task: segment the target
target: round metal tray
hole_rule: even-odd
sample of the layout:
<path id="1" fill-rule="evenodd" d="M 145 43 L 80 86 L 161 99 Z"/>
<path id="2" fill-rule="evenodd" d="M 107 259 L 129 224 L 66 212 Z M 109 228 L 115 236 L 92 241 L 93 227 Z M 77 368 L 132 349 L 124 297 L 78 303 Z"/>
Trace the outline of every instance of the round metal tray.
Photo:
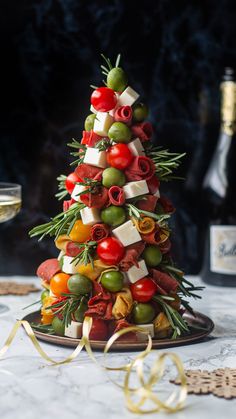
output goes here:
<path id="1" fill-rule="evenodd" d="M 214 327 L 213 321 L 205 315 L 199 312 L 195 312 L 195 317 L 190 313 L 185 313 L 184 317 L 190 328 L 190 333 L 176 339 L 165 338 L 161 339 L 157 339 L 153 338 L 153 349 L 166 348 L 189 344 L 201 341 L 211 333 Z M 54 344 L 62 346 L 76 347 L 81 340 L 67 337 L 47 334 L 39 331 L 34 330 L 36 337 L 41 340 Z M 132 351 L 141 350 L 146 347 L 146 341 L 142 342 L 121 341 L 117 340 L 112 346 L 110 350 L 117 351 Z M 35 311 L 25 316 L 22 320 L 26 320 L 30 323 L 40 323 L 40 311 Z M 106 341 L 90 341 L 92 349 L 99 350 L 103 350 L 105 347 Z"/>

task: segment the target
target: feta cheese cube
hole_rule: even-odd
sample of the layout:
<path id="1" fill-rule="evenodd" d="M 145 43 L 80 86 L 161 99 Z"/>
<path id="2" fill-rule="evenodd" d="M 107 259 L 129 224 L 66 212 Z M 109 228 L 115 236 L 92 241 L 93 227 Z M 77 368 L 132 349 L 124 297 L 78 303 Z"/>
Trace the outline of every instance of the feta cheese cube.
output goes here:
<path id="1" fill-rule="evenodd" d="M 97 114 L 98 111 L 94 108 L 92 104 L 91 103 L 90 110 L 91 112 L 95 114 Z"/>
<path id="2" fill-rule="evenodd" d="M 148 190 L 147 182 L 144 180 L 139 180 L 141 181 L 137 181 L 129 182 L 123 186 L 123 191 L 124 189 L 126 199 L 130 199 L 131 198 L 149 193 L 149 188 Z"/>
<path id="3" fill-rule="evenodd" d="M 117 239 L 125 246 L 127 246 L 133 243 L 135 243 L 141 240 L 141 236 L 136 228 L 133 224 L 131 220 L 130 220 L 115 228 L 112 232 Z"/>
<path id="4" fill-rule="evenodd" d="M 91 225 L 96 224 L 96 223 L 101 221 L 100 216 L 98 209 L 86 207 L 80 210 L 80 212 L 81 218 L 84 225 Z"/>
<path id="5" fill-rule="evenodd" d="M 86 188 L 86 187 L 82 185 L 78 184 L 76 184 L 71 195 L 71 198 L 78 202 L 82 202 L 81 200 L 81 196 L 79 194 L 87 189 Z"/>
<path id="6" fill-rule="evenodd" d="M 71 321 L 71 323 L 66 327 L 65 328 L 65 336 L 73 338 L 81 338 L 82 336 L 82 328 L 83 324 L 79 322 Z"/>
<path id="7" fill-rule="evenodd" d="M 138 99 L 139 95 L 138 93 L 129 86 L 121 93 L 121 94 L 119 97 L 119 106 L 126 106 L 124 105 L 132 106 L 137 99 Z"/>
<path id="8" fill-rule="evenodd" d="M 77 270 L 76 261 L 73 262 L 74 257 L 64 255 L 62 259 L 62 271 L 65 273 L 69 274 L 73 274 L 77 273 Z"/>
<path id="9" fill-rule="evenodd" d="M 103 112 L 97 112 L 96 117 L 94 123 L 93 131 L 99 135 L 102 136 L 107 136 L 108 131 L 113 122 L 113 118 L 109 113 Z"/>
<path id="10" fill-rule="evenodd" d="M 148 272 L 145 261 L 142 258 L 138 263 L 139 267 L 136 267 L 134 264 L 126 273 L 128 278 L 131 283 L 135 283 L 136 282 L 140 279 L 148 275 Z"/>
<path id="11" fill-rule="evenodd" d="M 83 162 L 91 165 L 103 168 L 107 168 L 106 151 L 99 151 L 99 149 L 90 147 L 89 146 L 86 150 L 86 151 Z"/>
<path id="12" fill-rule="evenodd" d="M 136 138 L 136 139 L 127 144 L 127 145 L 134 156 L 136 156 L 145 155 L 145 154 L 144 150 L 143 145 L 139 138 Z"/>
<path id="13" fill-rule="evenodd" d="M 152 338 L 154 337 L 154 327 L 153 323 L 149 323 L 151 324 L 140 324 L 137 326 L 144 330 L 144 332 L 147 332 L 147 335 L 146 333 L 142 333 L 141 331 L 136 333 L 137 336 L 139 341 L 146 341 L 149 333 Z"/>

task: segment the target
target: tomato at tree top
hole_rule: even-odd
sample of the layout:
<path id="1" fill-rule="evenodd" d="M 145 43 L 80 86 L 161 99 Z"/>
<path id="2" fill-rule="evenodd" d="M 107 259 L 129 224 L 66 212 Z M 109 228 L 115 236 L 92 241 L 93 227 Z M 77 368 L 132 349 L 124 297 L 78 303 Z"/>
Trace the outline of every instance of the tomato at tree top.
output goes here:
<path id="1" fill-rule="evenodd" d="M 146 277 L 137 281 L 133 284 L 131 284 L 130 288 L 133 298 L 137 301 L 143 303 L 150 301 L 153 296 L 154 295 L 155 295 L 157 289 L 156 285 L 153 280 L 147 277 Z"/>
<path id="2" fill-rule="evenodd" d="M 77 176 L 75 172 L 70 173 L 67 177 L 65 182 L 65 186 L 68 192 L 69 193 L 71 194 L 72 193 L 75 186 L 75 183 L 78 182 L 82 182 L 82 180 Z"/>
<path id="3" fill-rule="evenodd" d="M 131 163 L 134 158 L 134 156 L 127 145 L 122 143 L 119 143 L 115 145 L 111 146 L 107 152 L 107 161 L 109 165 L 120 170 L 123 170 L 127 168 Z"/>
<path id="4" fill-rule="evenodd" d="M 106 264 L 111 265 L 115 265 L 119 263 L 123 256 L 125 251 L 125 249 L 121 242 L 117 239 L 113 237 L 109 237 L 105 239 L 98 243 L 97 249 L 97 253 L 100 259 Z"/>
<path id="5" fill-rule="evenodd" d="M 117 98 L 115 92 L 111 89 L 107 87 L 100 87 L 96 89 L 92 92 L 91 99 L 91 103 L 94 108 L 98 111 L 103 112 L 107 112 L 111 110 L 116 106 L 117 102 Z"/>

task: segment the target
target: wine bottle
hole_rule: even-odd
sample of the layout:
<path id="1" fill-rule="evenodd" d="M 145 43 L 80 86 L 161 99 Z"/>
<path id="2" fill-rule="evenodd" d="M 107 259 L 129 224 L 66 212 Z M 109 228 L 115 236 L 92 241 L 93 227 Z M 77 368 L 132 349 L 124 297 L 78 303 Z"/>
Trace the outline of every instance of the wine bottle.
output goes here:
<path id="1" fill-rule="evenodd" d="M 202 271 L 202 278 L 205 282 L 213 285 L 228 286 L 236 286 L 236 137 L 235 132 L 236 110 L 236 83 L 234 79 L 234 71 L 230 68 L 226 68 L 221 87 L 221 124 L 220 133 L 216 148 L 203 181 L 203 201 L 205 204 L 202 211 L 207 211 L 208 217 L 208 222 L 207 235 L 204 259 L 205 257 L 204 265 Z"/>

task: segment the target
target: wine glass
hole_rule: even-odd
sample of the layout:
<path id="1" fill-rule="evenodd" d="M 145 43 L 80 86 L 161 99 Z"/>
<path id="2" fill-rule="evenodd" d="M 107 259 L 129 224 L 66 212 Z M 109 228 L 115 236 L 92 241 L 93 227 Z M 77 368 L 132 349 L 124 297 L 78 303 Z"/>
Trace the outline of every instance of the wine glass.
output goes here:
<path id="1" fill-rule="evenodd" d="M 1 183 L 0 181 L 0 223 L 5 222 L 15 217 L 20 210 L 22 201 L 21 194 L 21 186 L 17 184 L 9 183 Z M 0 304 L 0 314 L 1 314 L 9 309 L 6 305 Z M 1 282 L 0 285 L 1 287 Z"/>

